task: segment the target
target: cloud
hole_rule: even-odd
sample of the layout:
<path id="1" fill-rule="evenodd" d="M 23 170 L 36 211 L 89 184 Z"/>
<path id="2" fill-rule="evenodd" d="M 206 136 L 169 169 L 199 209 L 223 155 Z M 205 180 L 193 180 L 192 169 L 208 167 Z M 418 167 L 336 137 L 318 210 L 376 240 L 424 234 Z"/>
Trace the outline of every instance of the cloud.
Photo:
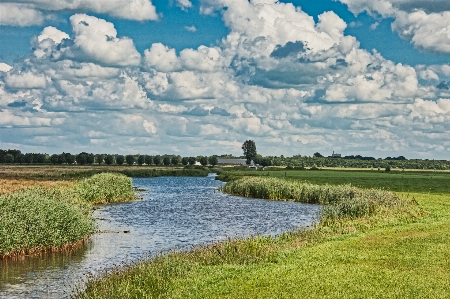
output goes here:
<path id="1" fill-rule="evenodd" d="M 188 10 L 187 9 L 192 7 L 193 5 L 191 1 L 189 0 L 176 0 L 177 2 L 177 6 L 178 6 L 184 10 Z"/>
<path id="2" fill-rule="evenodd" d="M 219 107 L 214 107 L 211 111 L 210 109 L 210 114 L 213 115 L 228 116 L 232 115 L 224 109 L 223 109 Z"/>
<path id="3" fill-rule="evenodd" d="M 185 26 L 184 29 L 190 32 L 196 32 L 197 30 L 197 28 L 196 27 L 192 25 L 193 26 Z"/>
<path id="4" fill-rule="evenodd" d="M 76 12 L 95 13 L 108 14 L 115 17 L 139 21 L 158 20 L 158 15 L 155 7 L 150 0 L 129 0 L 125 1 L 117 0 L 75 0 L 77 1 L 67 0 L 52 1 L 42 0 L 23 0 L 7 1 L 0 2 L 0 25 L 24 26 L 41 25 L 44 19 L 44 12 L 67 12 L 71 13 Z"/>
<path id="5" fill-rule="evenodd" d="M 415 0 L 411 1 L 403 0 L 380 0 L 376 1 L 366 0 L 338 0 L 341 2 L 348 5 L 349 9 L 356 14 L 366 11 L 370 14 L 375 15 L 380 15 L 385 18 L 393 18 L 392 29 L 398 33 L 401 37 L 410 41 L 416 48 L 438 53 L 450 54 L 450 36 L 447 31 L 450 31 L 450 2 L 443 0 Z"/>
<path id="6" fill-rule="evenodd" d="M 176 50 L 162 43 L 154 43 L 140 56 L 130 38 L 120 36 L 113 24 L 96 17 L 78 14 L 71 17 L 72 35 L 48 26 L 33 40 L 30 55 L 12 68 L 0 65 L 0 111 L 4 117 L 0 125 L 5 130 L 21 126 L 21 134 L 3 134 L 2 144 L 16 144 L 24 151 L 47 151 L 51 147 L 54 152 L 73 151 L 162 154 L 171 151 L 184 155 L 205 155 L 225 153 L 241 154 L 240 144 L 250 138 L 254 138 L 261 153 L 274 155 L 309 154 L 339 147 L 343 152 L 373 155 L 375 147 L 392 155 L 446 156 L 450 147 L 448 125 L 450 115 L 449 92 L 444 88 L 450 81 L 450 65 L 440 65 L 412 67 L 387 60 L 375 51 L 369 52 L 360 48 L 356 38 L 344 34 L 347 24 L 334 13 L 328 12 L 320 15 L 317 22 L 298 7 L 280 2 L 256 0 L 201 0 L 202 12 L 220 13 L 230 32 L 218 45 Z M 394 12 L 400 9 L 390 5 Z"/>
<path id="7" fill-rule="evenodd" d="M 32 6 L 27 5 L 14 2 L 0 3 L 0 25 L 18 26 L 25 27 L 23 26 L 41 25 L 44 21 L 45 18 L 42 12 L 32 8 Z"/>
<path id="8" fill-rule="evenodd" d="M 8 71 L 12 70 L 12 66 L 9 65 L 5 63 L 0 63 L 0 72 L 10 72 Z"/>
<path id="9" fill-rule="evenodd" d="M 62 46 L 60 50 L 62 57 L 85 62 L 92 62 L 107 66 L 136 66 L 140 64 L 141 57 L 134 45 L 133 40 L 126 37 L 117 38 L 117 32 L 113 24 L 102 19 L 82 14 L 77 14 L 70 17 L 72 28 L 74 34 L 73 43 L 68 43 Z"/>
<path id="10" fill-rule="evenodd" d="M 39 43 L 40 43 L 46 39 L 50 39 L 56 44 L 60 44 L 63 39 L 68 39 L 70 38 L 68 34 L 57 29 L 57 28 L 50 26 L 49 26 L 44 28 L 44 29 L 38 37 L 37 39 Z"/>
<path id="11" fill-rule="evenodd" d="M 150 48 L 144 51 L 144 63 L 147 68 L 152 69 L 152 68 L 158 71 L 167 72 L 171 72 L 180 69 L 180 63 L 174 49 L 171 49 L 161 43 L 154 43 Z"/>
<path id="12" fill-rule="evenodd" d="M 5 82 L 7 87 L 13 89 L 41 89 L 46 87 L 47 83 L 45 76 L 39 74 L 35 74 L 31 72 L 26 72 L 24 73 L 14 73 L 6 75 Z"/>

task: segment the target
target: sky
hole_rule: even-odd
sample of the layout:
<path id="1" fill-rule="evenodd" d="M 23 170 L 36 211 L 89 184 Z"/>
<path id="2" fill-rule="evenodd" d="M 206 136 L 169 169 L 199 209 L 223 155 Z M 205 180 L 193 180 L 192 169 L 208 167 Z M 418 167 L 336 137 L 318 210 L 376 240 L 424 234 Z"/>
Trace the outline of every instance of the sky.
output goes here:
<path id="1" fill-rule="evenodd" d="M 409 158 L 450 160 L 450 0 L 282 0 L 58 0 L 0 0 L 0 148 L 39 153 L 81 152 L 131 154 L 174 154 L 185 156 L 224 154 L 242 155 L 241 146 L 245 140 L 254 140 L 259 154 L 283 156 L 340 153 L 344 155 L 361 155 L 382 158 L 402 155 Z"/>

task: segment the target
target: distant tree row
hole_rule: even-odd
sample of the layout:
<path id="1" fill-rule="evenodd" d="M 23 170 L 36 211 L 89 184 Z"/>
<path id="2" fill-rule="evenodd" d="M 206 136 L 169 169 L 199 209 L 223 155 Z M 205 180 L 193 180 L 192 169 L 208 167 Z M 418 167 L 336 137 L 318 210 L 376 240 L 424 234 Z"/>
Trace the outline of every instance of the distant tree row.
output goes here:
<path id="1" fill-rule="evenodd" d="M 219 162 L 217 156 L 212 156 L 182 157 L 178 155 L 129 155 L 107 154 L 95 154 L 84 152 L 78 154 L 64 153 L 51 155 L 30 153 L 22 154 L 20 150 L 0 150 L 0 163 L 13 164 L 49 164 L 60 165 L 65 164 L 70 165 L 74 164 L 83 165 L 101 164 L 112 165 L 152 165 L 159 166 L 194 165 L 198 162 L 203 166 L 211 165 L 214 166 Z"/>
<path id="2" fill-rule="evenodd" d="M 215 156 L 182 157 L 178 155 L 129 155 L 107 154 L 95 154 L 84 152 L 77 154 L 65 153 L 49 155 L 38 153 L 23 153 L 19 150 L 0 150 L 0 163 L 14 164 L 52 164 L 59 165 L 63 164 L 70 165 L 74 164 L 83 165 L 99 164 L 114 165 L 143 165 L 166 166 L 180 166 L 195 165 L 197 162 L 204 166 L 210 165 L 214 166 L 218 164 L 218 158 L 252 158 L 253 162 L 262 166 L 280 166 L 303 167 L 311 167 L 315 165 L 319 167 L 365 168 L 387 168 L 420 169 L 427 169 L 446 170 L 450 169 L 450 162 L 445 160 L 435 160 L 407 159 L 403 156 L 395 157 L 388 157 L 385 159 L 376 159 L 372 157 L 364 157 L 360 155 L 350 156 L 346 156 L 341 158 L 329 157 L 325 157 L 319 153 L 315 153 L 311 156 L 296 155 L 291 157 L 279 156 L 263 156 L 256 153 L 256 148 L 252 142 L 247 142 L 245 149 L 248 156 L 243 156 L 237 157 L 230 154 Z"/>

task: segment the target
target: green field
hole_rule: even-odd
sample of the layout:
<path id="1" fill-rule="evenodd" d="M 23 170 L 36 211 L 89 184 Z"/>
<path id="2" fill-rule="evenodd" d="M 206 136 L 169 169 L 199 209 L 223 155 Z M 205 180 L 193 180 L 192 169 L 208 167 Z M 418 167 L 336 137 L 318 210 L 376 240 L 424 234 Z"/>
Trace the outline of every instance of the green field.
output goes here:
<path id="1" fill-rule="evenodd" d="M 79 294 L 78 298 L 450 298 L 450 199 L 450 176 L 445 173 L 393 173 L 322 171 L 287 171 L 285 177 L 318 184 L 351 184 L 362 187 L 376 187 L 398 191 L 400 196 L 417 201 L 422 216 L 397 213 L 395 218 L 373 217 L 339 220 L 332 224 L 333 230 L 326 224 L 317 225 L 313 230 L 286 234 L 276 239 L 264 238 L 231 241 L 200 248 L 187 253 L 171 253 L 123 270 L 119 269 L 103 278 L 95 277 L 88 286 L 87 292 Z M 268 176 L 285 176 L 284 172 L 273 171 Z M 268 172 L 252 172 L 263 175 Z"/>

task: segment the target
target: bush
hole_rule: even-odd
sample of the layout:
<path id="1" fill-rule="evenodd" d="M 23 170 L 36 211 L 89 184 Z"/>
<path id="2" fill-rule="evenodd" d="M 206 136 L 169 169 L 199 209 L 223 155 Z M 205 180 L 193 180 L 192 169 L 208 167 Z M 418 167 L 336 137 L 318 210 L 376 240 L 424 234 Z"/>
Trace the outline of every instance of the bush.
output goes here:
<path id="1" fill-rule="evenodd" d="M 92 176 L 79 182 L 76 188 L 77 195 L 83 200 L 93 203 L 108 203 L 132 200 L 136 198 L 132 188 L 132 180 L 123 174 L 101 173 Z"/>

